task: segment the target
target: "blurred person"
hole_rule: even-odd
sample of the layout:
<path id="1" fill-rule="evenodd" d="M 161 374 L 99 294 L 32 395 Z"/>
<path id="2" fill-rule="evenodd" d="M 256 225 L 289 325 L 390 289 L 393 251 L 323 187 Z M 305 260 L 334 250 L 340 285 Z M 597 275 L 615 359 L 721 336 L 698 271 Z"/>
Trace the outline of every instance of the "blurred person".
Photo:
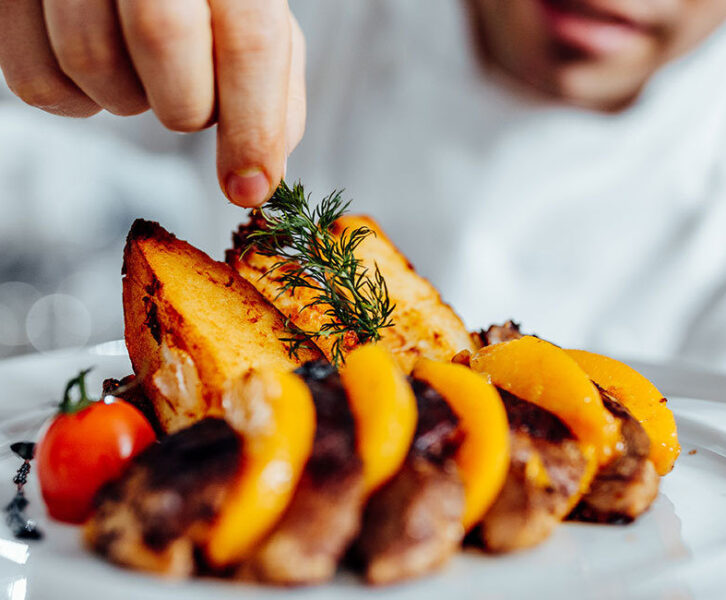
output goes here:
<path id="1" fill-rule="evenodd" d="M 579 105 L 601 110 L 622 108 L 633 100 L 658 68 L 701 43 L 726 17 L 726 3 L 722 0 L 643 0 L 636 2 L 625 0 L 468 0 L 472 21 L 482 53 L 515 77 L 545 92 Z"/>
<path id="2" fill-rule="evenodd" d="M 291 3 L 307 40 L 307 132 L 300 148 L 286 161 L 305 129 L 304 46 L 302 35 L 284 0 L 168 0 L 160 2 L 75 0 L 0 1 L 0 63 L 11 90 L 28 103 L 55 114 L 84 117 L 102 111 L 129 116 L 151 108 L 162 124 L 175 131 L 196 131 L 217 123 L 217 181 L 229 200 L 244 207 L 264 202 L 287 168 L 288 178 L 301 177 L 316 197 L 344 185 L 357 210 L 373 214 L 425 276 L 431 277 L 472 328 L 513 316 L 524 321 L 525 328 L 569 346 L 585 346 L 624 356 L 660 359 L 683 357 L 719 365 L 726 359 L 726 179 L 726 32 L 713 33 L 726 17 L 726 0 L 468 0 L 464 3 L 433 0 L 312 0 Z M 82 123 L 62 122 L 67 148 L 79 148 L 79 131 L 137 150 L 140 160 L 116 160 L 118 153 L 99 144 L 99 152 L 28 158 L 17 171 L 0 179 L 7 205 L 23 216 L 22 195 L 6 197 L 7 181 L 46 179 L 50 165 L 75 165 L 71 172 L 92 168 L 95 182 L 137 180 L 139 216 L 155 210 L 149 190 L 161 191 L 167 225 L 218 255 L 227 232 L 243 216 L 218 202 L 211 175 L 214 138 L 209 131 L 173 139 L 145 115 L 121 120 L 101 115 Z M 172 214 L 181 171 L 187 173 L 186 193 L 205 187 L 190 215 Z M 160 149 L 178 160 L 177 172 L 151 174 L 135 165 L 158 159 Z M 16 122 L 18 108 L 8 101 L 0 106 L 0 148 L 9 148 L 6 123 Z M 57 168 L 37 201 L 56 202 L 66 169 Z M 53 227 L 38 210 L 26 228 L 36 240 Z M 49 131 L 50 122 L 26 111 L 24 130 Z M 99 186 L 97 204 L 113 215 L 114 205 Z M 192 215 L 207 214 L 206 228 Z M 13 149 L 25 140 L 12 138 Z"/>

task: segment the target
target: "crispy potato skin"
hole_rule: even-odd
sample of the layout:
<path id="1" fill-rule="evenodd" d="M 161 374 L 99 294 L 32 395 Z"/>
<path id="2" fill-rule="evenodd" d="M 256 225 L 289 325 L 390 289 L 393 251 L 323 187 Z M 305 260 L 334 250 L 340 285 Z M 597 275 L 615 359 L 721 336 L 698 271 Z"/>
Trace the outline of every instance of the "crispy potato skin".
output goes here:
<path id="1" fill-rule="evenodd" d="M 213 260 L 199 250 L 169 233 L 156 223 L 138 219 L 131 228 L 124 253 L 123 299 L 126 343 L 134 371 L 141 378 L 144 391 L 153 403 L 161 425 L 167 431 L 177 430 L 209 414 L 220 414 L 221 392 L 226 381 L 261 366 L 291 370 L 304 361 L 318 358 L 320 354 L 310 351 L 300 351 L 299 360 L 291 358 L 279 338 L 285 335 L 284 319 L 280 313 L 246 281 L 227 265 Z M 164 347 L 184 362 L 187 374 L 185 403 L 161 393 L 154 377 L 164 362 Z"/>
<path id="2" fill-rule="evenodd" d="M 394 326 L 381 331 L 381 343 L 394 355 L 403 371 L 409 374 L 419 356 L 448 362 L 457 352 L 464 350 L 474 351 L 475 347 L 463 323 L 450 306 L 443 302 L 438 292 L 427 280 L 420 276 L 402 253 L 398 250 L 376 222 L 368 216 L 344 216 L 332 226 L 335 235 L 364 226 L 372 230 L 375 235 L 371 235 L 359 246 L 356 255 L 364 267 L 372 272 L 377 264 L 386 281 L 390 298 L 395 307 L 393 314 Z M 324 305 L 299 310 L 313 298 L 310 290 L 298 290 L 294 293 L 277 296 L 279 288 L 274 276 L 263 276 L 277 259 L 259 255 L 251 248 L 245 252 L 247 233 L 254 225 L 242 226 L 234 238 L 236 248 L 228 252 L 227 259 L 239 274 L 251 283 L 286 316 L 302 329 L 318 330 L 327 320 Z M 329 359 L 332 340 L 322 338 L 315 343 Z M 346 342 L 346 352 L 353 350 L 360 342 L 352 335 Z"/>
<path id="3" fill-rule="evenodd" d="M 334 233 L 341 234 L 345 229 L 352 230 L 365 225 L 376 234 L 367 238 L 360 246 L 357 255 L 363 265 L 372 272 L 377 265 L 386 281 L 391 299 L 396 306 L 393 315 L 394 327 L 383 330 L 381 343 L 394 355 L 405 372 L 410 372 L 419 356 L 435 360 L 448 361 L 461 350 L 474 350 L 470 336 L 464 324 L 451 307 L 443 302 L 439 293 L 433 285 L 417 273 L 413 266 L 386 235 L 378 224 L 370 216 L 343 216 L 334 224 Z"/>
<path id="4" fill-rule="evenodd" d="M 291 320 L 299 329 L 310 331 L 318 331 L 330 319 L 324 314 L 327 305 L 316 305 L 300 310 L 315 299 L 315 293 L 309 289 L 300 288 L 278 295 L 281 285 L 279 273 L 275 272 L 266 275 L 269 270 L 277 262 L 277 258 L 260 255 L 251 248 L 246 252 L 242 253 L 231 250 L 227 252 L 227 261 L 236 272 L 253 286 L 287 318 Z M 314 342 L 329 361 L 332 356 L 333 338 L 320 338 Z M 360 344 L 356 335 L 352 334 L 346 340 L 344 351 L 346 355 Z"/>

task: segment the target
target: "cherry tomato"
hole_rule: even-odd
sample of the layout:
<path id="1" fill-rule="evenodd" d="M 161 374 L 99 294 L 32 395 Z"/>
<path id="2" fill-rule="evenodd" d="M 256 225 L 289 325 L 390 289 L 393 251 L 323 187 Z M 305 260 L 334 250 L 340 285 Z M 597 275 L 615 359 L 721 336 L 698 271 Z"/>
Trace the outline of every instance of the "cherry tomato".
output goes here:
<path id="1" fill-rule="evenodd" d="M 156 439 L 153 429 L 142 413 L 129 403 L 119 400 L 108 403 L 101 401 L 89 401 L 85 396 L 85 383 L 82 389 L 83 401 L 74 407 L 65 402 L 61 405 L 61 411 L 48 425 L 41 438 L 36 450 L 37 471 L 42 494 L 50 516 L 58 520 L 71 523 L 82 523 L 91 513 L 93 499 L 99 488 L 122 473 L 131 459 Z M 65 392 L 67 399 L 71 383 Z"/>

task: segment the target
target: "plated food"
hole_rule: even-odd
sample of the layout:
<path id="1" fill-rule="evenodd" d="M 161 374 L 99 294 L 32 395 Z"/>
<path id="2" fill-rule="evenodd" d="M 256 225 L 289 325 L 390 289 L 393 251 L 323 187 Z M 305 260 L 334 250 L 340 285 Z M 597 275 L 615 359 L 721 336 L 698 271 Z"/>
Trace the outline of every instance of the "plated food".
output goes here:
<path id="1" fill-rule="evenodd" d="M 646 511 L 656 496 L 660 477 L 670 472 L 679 451 L 675 421 L 662 396 L 650 382 L 622 363 L 589 352 L 565 350 L 537 337 L 522 334 L 513 322 L 471 334 L 430 283 L 420 277 L 371 218 L 342 215 L 345 207 L 332 196 L 318 209 L 310 209 L 301 188 L 282 186 L 268 213 L 259 213 L 239 229 L 225 263 L 218 262 L 153 223 L 138 220 L 131 229 L 124 255 L 124 303 L 126 342 L 134 373 L 122 381 L 108 381 L 104 391 L 144 411 L 160 438 L 128 462 L 124 471 L 99 489 L 82 535 L 89 548 L 116 564 L 177 577 L 205 574 L 286 585 L 327 582 L 341 566 L 361 572 L 369 583 L 386 584 L 420 576 L 442 566 L 464 543 L 488 553 L 512 552 L 539 544 L 566 518 L 602 523 L 628 523 Z"/>

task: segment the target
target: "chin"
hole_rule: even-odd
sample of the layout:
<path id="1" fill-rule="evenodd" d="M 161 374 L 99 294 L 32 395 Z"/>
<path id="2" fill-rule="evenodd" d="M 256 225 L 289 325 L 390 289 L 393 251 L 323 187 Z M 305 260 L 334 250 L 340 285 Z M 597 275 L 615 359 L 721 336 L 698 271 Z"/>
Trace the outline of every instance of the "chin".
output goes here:
<path id="1" fill-rule="evenodd" d="M 637 99 L 654 70 L 648 65 L 634 66 L 629 69 L 619 69 L 615 66 L 587 62 L 554 65 L 550 74 L 551 82 L 544 87 L 551 94 L 570 104 L 588 109 L 607 112 L 617 112 L 627 108 Z"/>
<path id="2" fill-rule="evenodd" d="M 597 111 L 615 112 L 628 107 L 637 97 L 650 77 L 666 59 L 661 40 L 653 35 L 639 31 L 620 33 L 618 48 L 611 43 L 600 47 L 592 39 L 586 43 L 581 39 L 563 40 L 564 33 L 549 25 L 537 9 L 537 0 L 506 0 L 506 4 L 499 4 L 497 0 L 488 3 L 481 0 L 469 0 L 479 10 L 472 21 L 475 44 L 480 58 L 491 67 L 508 74 L 510 79 L 524 85 L 530 92 L 535 91 L 562 102 Z"/>
<path id="3" fill-rule="evenodd" d="M 607 112 L 616 112 L 625 109 L 634 102 L 655 70 L 655 60 L 632 60 L 632 57 L 623 56 L 612 60 L 600 60 L 563 51 L 552 52 L 551 47 L 541 47 L 527 56 L 521 55 L 514 60 L 501 61 L 490 55 L 489 64 L 500 70 L 530 90 L 556 100 L 579 107 L 591 110 Z"/>

